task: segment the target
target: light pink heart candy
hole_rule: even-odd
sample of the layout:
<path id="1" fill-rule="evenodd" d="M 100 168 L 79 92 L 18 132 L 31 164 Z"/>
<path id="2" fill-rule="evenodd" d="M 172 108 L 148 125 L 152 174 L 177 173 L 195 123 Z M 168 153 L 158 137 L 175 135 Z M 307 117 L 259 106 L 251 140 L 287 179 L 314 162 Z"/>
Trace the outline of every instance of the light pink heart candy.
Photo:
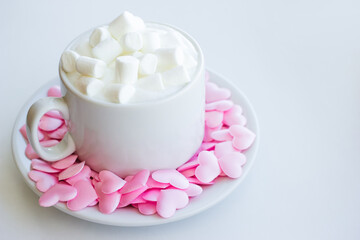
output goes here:
<path id="1" fill-rule="evenodd" d="M 125 207 L 132 203 L 133 201 L 145 191 L 148 189 L 147 186 L 144 186 L 134 191 L 128 192 L 130 193 L 122 194 L 118 207 L 119 208 Z"/>
<path id="2" fill-rule="evenodd" d="M 155 181 L 163 183 L 168 183 L 173 186 L 180 189 L 184 189 L 188 188 L 189 184 L 189 183 L 185 176 L 184 177 L 181 173 L 174 169 L 162 169 L 160 170 L 155 171 L 152 173 L 152 177 Z"/>
<path id="3" fill-rule="evenodd" d="M 93 203 L 98 197 L 94 188 L 89 181 L 82 180 L 74 184 L 74 188 L 75 187 L 77 191 L 77 195 L 74 199 L 70 200 L 67 202 L 67 206 L 70 210 L 74 211 L 78 211 L 85 208 Z"/>
<path id="4" fill-rule="evenodd" d="M 182 175 L 186 177 L 186 178 L 195 176 L 195 171 L 196 167 L 192 168 L 179 172 L 182 174 Z"/>
<path id="5" fill-rule="evenodd" d="M 58 183 L 58 181 L 56 177 L 50 174 L 45 173 L 40 171 L 32 170 L 31 170 L 28 175 L 30 179 L 36 182 L 36 187 L 39 191 L 44 192 L 45 192 L 48 190 L 57 183 Z"/>
<path id="6" fill-rule="evenodd" d="M 199 165 L 197 158 L 197 157 L 192 160 L 185 163 L 176 169 L 180 172 L 196 167 Z"/>
<path id="7" fill-rule="evenodd" d="M 125 194 L 136 190 L 144 187 L 146 184 L 150 175 L 150 174 L 149 170 L 141 170 L 128 181 L 126 183 L 120 191 L 121 194 Z"/>
<path id="8" fill-rule="evenodd" d="M 242 125 L 242 126 L 246 125 L 247 120 L 246 119 L 242 114 L 243 110 L 242 109 L 239 105 L 234 105 L 231 109 L 225 112 L 224 113 L 223 121 L 227 126 L 236 125 Z"/>
<path id="9" fill-rule="evenodd" d="M 230 110 L 234 105 L 234 103 L 230 100 L 220 100 L 220 101 L 209 103 L 208 102 L 205 106 L 205 110 L 208 111 L 214 111 L 214 110 L 222 112 Z"/>
<path id="10" fill-rule="evenodd" d="M 205 151 L 204 151 L 200 153 L 198 157 L 199 165 L 196 169 L 195 171 L 195 175 L 197 179 L 204 183 L 208 183 L 212 181 L 219 175 L 221 171 L 216 157 L 213 152 Z"/>
<path id="11" fill-rule="evenodd" d="M 90 178 L 91 170 L 89 166 L 85 165 L 81 171 L 77 174 L 67 179 L 64 180 L 71 185 L 73 185 L 77 182 L 81 180 L 85 180 L 91 182 Z"/>
<path id="12" fill-rule="evenodd" d="M 47 173 L 57 173 L 61 170 L 53 168 L 49 163 L 39 159 L 32 159 L 31 164 L 32 169 Z"/>
<path id="13" fill-rule="evenodd" d="M 140 194 L 138 197 L 136 197 L 132 202 L 131 200 L 131 204 L 133 204 L 146 203 L 147 201 L 142 198 Z"/>
<path id="14" fill-rule="evenodd" d="M 45 115 L 41 117 L 39 124 L 39 128 L 44 131 L 53 131 L 59 128 L 64 122 L 64 121 L 57 118 L 47 117 L 49 116 Z"/>
<path id="15" fill-rule="evenodd" d="M 203 142 L 201 146 L 202 151 L 207 150 L 213 150 L 213 149 L 217 143 L 215 142 Z"/>
<path id="16" fill-rule="evenodd" d="M 156 213 L 156 203 L 150 202 L 146 202 L 148 203 L 139 203 L 138 205 L 138 209 L 141 214 L 146 215 L 152 215 Z"/>
<path id="17" fill-rule="evenodd" d="M 148 179 L 147 183 L 146 184 L 147 187 L 150 188 L 166 188 L 171 184 L 167 183 L 160 183 L 156 181 L 150 176 Z"/>
<path id="18" fill-rule="evenodd" d="M 78 157 L 77 155 L 73 154 L 74 155 L 70 155 L 66 157 L 51 164 L 51 166 L 57 169 L 65 169 L 69 167 L 74 164 L 76 160 Z"/>
<path id="19" fill-rule="evenodd" d="M 228 129 L 223 129 L 221 130 L 215 131 L 211 133 L 211 136 L 214 140 L 219 141 L 231 141 L 233 138 L 234 137 L 230 134 Z"/>
<path id="20" fill-rule="evenodd" d="M 239 151 L 233 147 L 233 145 L 232 141 L 226 141 L 224 142 L 223 142 L 216 144 L 215 148 L 214 153 L 217 158 L 219 158 L 229 153 Z"/>
<path id="21" fill-rule="evenodd" d="M 63 120 L 63 118 L 60 112 L 56 110 L 50 110 L 52 111 L 48 111 L 45 115 L 49 117 L 55 118 Z"/>
<path id="22" fill-rule="evenodd" d="M 164 189 L 166 190 L 161 190 L 156 206 L 156 210 L 159 215 L 164 218 L 168 218 L 174 215 L 177 209 L 181 209 L 185 207 L 188 204 L 189 200 L 188 196 L 184 191 L 175 189 Z"/>
<path id="23" fill-rule="evenodd" d="M 161 189 L 148 189 L 148 190 L 141 195 L 141 196 L 144 200 L 152 202 L 156 202 L 160 194 Z"/>
<path id="24" fill-rule="evenodd" d="M 183 191 L 190 197 L 193 197 L 197 196 L 201 194 L 203 190 L 202 187 L 196 184 L 190 183 L 189 187 Z"/>
<path id="25" fill-rule="evenodd" d="M 230 90 L 223 88 L 219 88 L 216 84 L 211 82 L 207 82 L 206 85 L 206 103 L 208 103 L 223 100 L 230 98 L 231 94 Z"/>
<path id="26" fill-rule="evenodd" d="M 219 126 L 215 128 L 210 128 L 206 126 L 205 125 L 204 136 L 203 143 L 205 143 L 210 142 L 214 140 L 211 136 L 212 132 L 217 131 L 221 129 L 222 125 Z"/>
<path id="27" fill-rule="evenodd" d="M 232 142 L 234 147 L 238 149 L 239 150 L 243 150 L 247 149 L 251 146 L 255 139 L 256 135 L 251 131 L 247 128 L 240 125 L 232 125 L 229 129 L 230 134 L 233 136 L 234 136 L 234 138 Z"/>
<path id="28" fill-rule="evenodd" d="M 83 168 L 85 164 L 85 162 L 79 162 L 81 163 L 76 163 L 72 165 L 68 168 L 62 171 L 59 175 L 59 180 L 69 179 L 70 178 L 80 173 Z"/>
<path id="29" fill-rule="evenodd" d="M 96 184 L 95 182 L 95 189 L 99 198 L 99 211 L 105 214 L 109 214 L 115 211 L 120 201 L 121 195 L 119 192 L 115 192 L 110 194 L 105 194 L 101 191 L 102 187 L 102 183 L 101 182 L 97 182 Z"/>
<path id="30" fill-rule="evenodd" d="M 39 156 L 34 150 L 30 144 L 27 144 L 25 151 L 25 154 L 27 158 L 31 160 L 31 159 L 38 158 L 39 158 Z M 54 146 L 60 142 L 57 140 L 48 140 L 40 142 L 40 145 L 43 147 L 50 147 Z"/>
<path id="31" fill-rule="evenodd" d="M 48 90 L 47 95 L 49 97 L 61 97 L 61 91 L 60 86 L 54 86 L 52 87 Z"/>
<path id="32" fill-rule="evenodd" d="M 65 184 L 61 183 L 58 183 L 53 186 L 40 197 L 39 202 L 40 206 L 45 207 L 49 207 L 54 205 L 58 203 L 59 201 L 63 202 L 68 201 L 75 198 L 77 194 L 77 191 L 75 187 Z"/>
<path id="33" fill-rule="evenodd" d="M 123 187 L 125 185 L 126 181 L 125 181 L 121 178 L 115 174 L 110 171 L 106 170 L 104 170 L 99 173 L 99 178 L 102 183 L 102 192 L 106 194 L 109 194 L 117 191 Z"/>
<path id="34" fill-rule="evenodd" d="M 63 138 L 68 131 L 68 129 L 66 125 L 67 124 L 63 124 L 63 125 L 54 131 L 47 134 L 48 136 L 49 137 L 53 139 L 59 139 L 59 140 L 63 139 Z"/>
<path id="35" fill-rule="evenodd" d="M 195 177 L 191 177 L 187 178 L 190 184 L 191 183 L 199 185 L 212 185 L 216 182 L 212 181 L 207 183 L 204 183 L 200 181 Z"/>
<path id="36" fill-rule="evenodd" d="M 223 117 L 223 113 L 221 112 L 216 111 L 212 111 L 210 112 L 206 112 L 205 115 L 205 123 L 207 127 L 212 128 L 216 128 L 222 125 Z"/>
<path id="37" fill-rule="evenodd" d="M 246 163 L 246 159 L 245 155 L 239 152 L 232 152 L 218 159 L 219 163 L 219 164 L 222 170 L 228 177 L 233 178 L 237 178 L 241 176 L 242 172 L 242 166 Z"/>

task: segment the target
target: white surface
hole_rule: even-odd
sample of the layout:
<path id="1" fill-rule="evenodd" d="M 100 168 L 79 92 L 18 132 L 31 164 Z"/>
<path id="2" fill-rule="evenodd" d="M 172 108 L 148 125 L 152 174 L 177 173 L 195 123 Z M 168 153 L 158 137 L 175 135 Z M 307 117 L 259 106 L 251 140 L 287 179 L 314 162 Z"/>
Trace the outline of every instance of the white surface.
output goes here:
<path id="1" fill-rule="evenodd" d="M 248 1 L 181 1 L 89 1 L 0 1 L 0 27 L 2 34 L 0 39 L 1 69 L 0 106 L 2 110 L 0 138 L 0 225 L 1 239 L 49 239 L 49 234 L 56 234 L 52 239 L 59 239 L 70 234 L 69 239 L 188 239 L 195 237 L 207 239 L 360 239 L 360 146 L 360 30 L 360 2 L 356 0 L 328 1 L 311 0 L 297 1 L 262 0 Z M 71 217 L 53 208 L 45 209 L 37 205 L 38 198 L 25 184 L 12 159 L 10 142 L 11 130 L 17 114 L 24 102 L 45 82 L 56 75 L 60 55 L 65 47 L 78 33 L 111 19 L 126 8 L 145 19 L 169 23 L 184 29 L 196 38 L 202 47 L 208 67 L 217 71 L 236 83 L 252 102 L 257 112 L 261 128 L 261 144 L 256 162 L 247 178 L 229 197 L 211 209 L 189 219 L 156 227 L 130 228 L 103 226 Z"/>
<path id="2" fill-rule="evenodd" d="M 222 200 L 232 192 L 246 177 L 254 163 L 260 140 L 260 136 L 258 122 L 254 110 L 245 96 L 231 84 L 216 74 L 209 72 L 211 81 L 221 86 L 231 90 L 232 94 L 231 98 L 236 104 L 240 104 L 247 119 L 247 127 L 253 131 L 258 136 L 250 149 L 245 152 L 247 160 L 243 169 L 243 173 L 241 177 L 237 179 L 223 178 L 217 179 L 215 184 L 211 186 L 203 188 L 203 193 L 199 196 L 190 200 L 190 204 L 182 210 L 177 212 L 173 217 L 166 219 L 159 217 L 158 215 L 146 216 L 139 214 L 137 210 L 127 208 L 118 210 L 114 213 L 109 215 L 103 214 L 98 211 L 97 207 L 89 208 L 76 212 L 68 210 L 65 204 L 60 203 L 55 206 L 60 210 L 76 217 L 94 222 L 110 225 L 119 226 L 145 226 L 158 225 L 166 223 L 178 221 L 187 218 L 205 210 Z M 49 81 L 38 90 L 34 94 L 24 105 L 20 111 L 15 123 L 12 138 L 12 146 L 14 159 L 27 184 L 37 194 L 41 194 L 37 190 L 33 181 L 28 177 L 31 161 L 25 157 L 24 151 L 26 144 L 19 130 L 24 123 L 26 118 L 27 110 L 37 100 L 46 96 L 47 91 L 50 87 L 59 83 L 60 79 L 54 79 Z"/>

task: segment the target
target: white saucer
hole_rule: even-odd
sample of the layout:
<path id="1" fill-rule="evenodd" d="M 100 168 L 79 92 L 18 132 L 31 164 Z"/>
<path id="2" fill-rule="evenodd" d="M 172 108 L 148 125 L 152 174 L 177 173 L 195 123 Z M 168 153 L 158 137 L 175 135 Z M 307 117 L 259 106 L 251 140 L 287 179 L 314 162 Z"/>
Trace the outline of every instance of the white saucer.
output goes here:
<path id="1" fill-rule="evenodd" d="M 93 222 L 110 225 L 119 226 L 146 226 L 157 225 L 180 220 L 194 215 L 203 211 L 219 202 L 231 193 L 242 181 L 248 173 L 255 159 L 259 143 L 259 130 L 257 117 L 249 101 L 246 97 L 235 85 L 228 81 L 223 77 L 211 71 L 209 71 L 211 81 L 222 87 L 230 89 L 232 93 L 231 99 L 237 104 L 241 105 L 244 111 L 244 114 L 248 121 L 247 125 L 257 136 L 253 145 L 245 154 L 247 157 L 247 162 L 243 169 L 243 175 L 237 179 L 221 178 L 213 185 L 208 187 L 204 187 L 204 191 L 201 195 L 190 200 L 189 205 L 183 209 L 177 211 L 173 217 L 166 219 L 162 218 L 157 215 L 147 216 L 142 215 L 134 208 L 117 209 L 114 213 L 107 215 L 98 211 L 97 207 L 92 207 L 76 212 L 68 210 L 65 204 L 61 203 L 56 204 L 55 207 L 64 212 L 78 218 Z M 26 144 L 19 130 L 25 122 L 28 109 L 36 100 L 46 96 L 46 92 L 51 86 L 59 84 L 60 79 L 55 79 L 50 81 L 39 89 L 25 104 L 21 110 L 18 116 L 13 129 L 12 142 L 13 155 L 16 163 L 28 186 L 36 193 L 40 196 L 41 194 L 36 188 L 34 183 L 28 177 L 31 161 L 24 155 Z"/>

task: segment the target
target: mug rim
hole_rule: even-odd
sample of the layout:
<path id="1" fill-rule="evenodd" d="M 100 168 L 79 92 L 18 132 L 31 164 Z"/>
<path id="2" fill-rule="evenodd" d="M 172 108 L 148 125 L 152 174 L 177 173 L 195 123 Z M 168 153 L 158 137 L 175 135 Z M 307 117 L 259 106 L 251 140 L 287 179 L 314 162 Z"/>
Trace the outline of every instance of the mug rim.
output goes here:
<path id="1" fill-rule="evenodd" d="M 68 91 L 86 101 L 104 107 L 115 107 L 119 108 L 138 107 L 158 105 L 168 102 L 190 90 L 194 84 L 195 85 L 197 81 L 201 81 L 201 75 L 204 70 L 204 58 L 203 53 L 197 41 L 190 35 L 186 32 L 178 28 L 168 24 L 159 23 L 155 22 L 146 22 L 146 26 L 158 26 L 162 27 L 169 28 L 178 32 L 184 36 L 192 45 L 195 49 L 198 54 L 198 64 L 190 82 L 188 83 L 178 91 L 170 95 L 163 98 L 157 99 L 152 100 L 148 102 L 142 102 L 136 103 L 122 104 L 104 101 L 99 100 L 88 96 L 82 93 L 71 84 L 65 72 L 62 68 L 61 57 L 59 63 L 59 74 L 61 82 L 65 86 Z M 82 33 L 72 40 L 66 47 L 63 52 L 70 49 L 75 43 L 85 35 L 92 31 L 98 27 L 94 27 Z"/>

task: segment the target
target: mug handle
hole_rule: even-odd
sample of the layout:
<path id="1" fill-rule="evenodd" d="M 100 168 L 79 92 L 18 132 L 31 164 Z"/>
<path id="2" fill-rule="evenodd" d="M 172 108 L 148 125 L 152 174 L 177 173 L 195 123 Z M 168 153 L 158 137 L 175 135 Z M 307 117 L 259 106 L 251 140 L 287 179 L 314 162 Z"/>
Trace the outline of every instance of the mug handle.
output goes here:
<path id="1" fill-rule="evenodd" d="M 42 116 L 46 113 L 51 110 L 58 110 L 62 115 L 65 120 L 69 120 L 69 110 L 67 105 L 63 98 L 47 97 L 39 100 L 32 105 L 29 110 L 27 116 L 26 127 L 28 139 L 32 147 L 39 156 L 43 159 L 51 162 L 59 160 L 64 158 L 73 153 L 76 149 L 74 141 L 70 134 L 71 133 L 66 133 L 61 141 L 56 145 L 52 147 L 45 147 L 47 148 L 41 146 L 38 137 L 38 124 Z"/>

